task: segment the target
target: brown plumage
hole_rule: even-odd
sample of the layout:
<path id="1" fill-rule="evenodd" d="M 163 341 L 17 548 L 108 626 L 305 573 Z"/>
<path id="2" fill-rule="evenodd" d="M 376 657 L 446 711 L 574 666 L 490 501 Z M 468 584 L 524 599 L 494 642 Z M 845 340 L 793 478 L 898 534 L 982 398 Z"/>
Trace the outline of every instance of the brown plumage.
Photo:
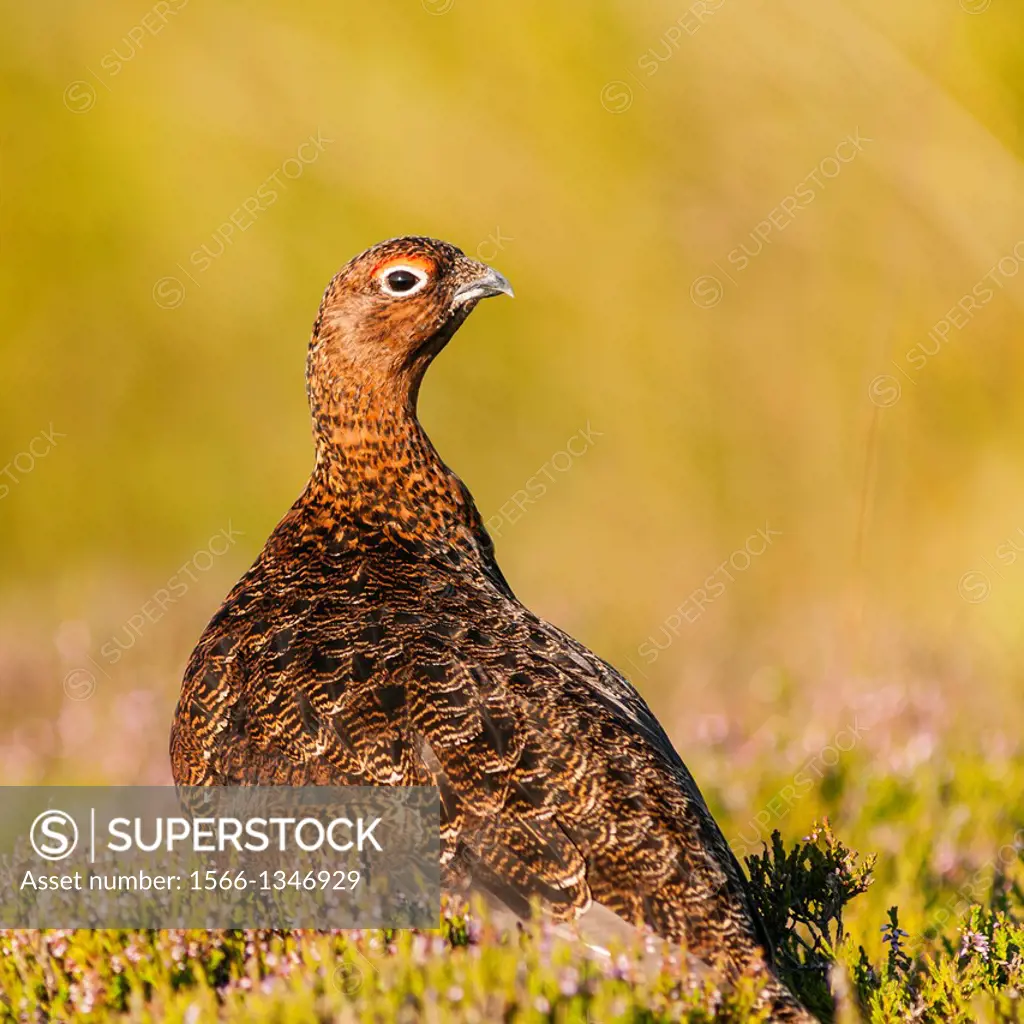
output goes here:
<path id="1" fill-rule="evenodd" d="M 596 901 L 635 926 L 647 925 L 728 974 L 762 973 L 775 1020 L 810 1020 L 771 972 L 744 876 L 685 765 L 643 699 L 613 667 L 518 602 L 495 561 L 492 543 L 467 488 L 443 463 L 416 419 L 416 399 L 423 373 L 482 297 L 512 292 L 503 277 L 444 242 L 412 237 L 383 242 L 347 263 L 327 287 L 313 329 L 306 370 L 317 458 L 309 483 L 206 629 L 188 664 L 171 736 L 173 774 L 179 785 L 320 784 L 438 785 L 442 796 L 443 863 L 451 886 L 472 880 L 524 916 L 536 899 L 558 918 L 572 919 Z"/>

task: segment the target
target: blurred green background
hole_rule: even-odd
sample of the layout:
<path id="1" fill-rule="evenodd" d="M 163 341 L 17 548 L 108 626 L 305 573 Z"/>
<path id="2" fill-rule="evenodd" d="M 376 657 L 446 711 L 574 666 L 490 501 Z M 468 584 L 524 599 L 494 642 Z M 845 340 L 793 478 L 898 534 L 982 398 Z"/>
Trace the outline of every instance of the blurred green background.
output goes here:
<path id="1" fill-rule="evenodd" d="M 545 494 L 499 530 L 498 556 L 518 596 L 623 668 L 646 694 L 700 779 L 724 779 L 730 765 L 715 745 L 749 737 L 781 717 L 798 761 L 864 707 L 919 704 L 951 744 L 988 746 L 1019 728 L 1024 557 L 1024 473 L 1021 318 L 1024 301 L 1024 9 L 1001 0 L 789 0 L 570 4 L 392 0 L 372 4 L 6 3 L 0 51 L 0 380 L 0 697 L 0 773 L 4 782 L 166 780 L 166 735 L 182 669 L 201 628 L 303 485 L 312 461 L 302 362 L 322 288 L 344 260 L 381 238 L 408 233 L 436 234 L 493 263 L 514 282 L 518 298 L 481 306 L 427 377 L 420 412 L 439 449 L 491 518 L 582 429 L 594 440 L 567 469 L 550 471 Z M 191 564 L 194 578 L 155 614 L 153 599 Z M 777 534 L 762 555 L 739 555 L 759 528 Z M 692 598 L 718 572 L 714 600 Z M 201 555 L 227 529 L 226 553 Z"/>

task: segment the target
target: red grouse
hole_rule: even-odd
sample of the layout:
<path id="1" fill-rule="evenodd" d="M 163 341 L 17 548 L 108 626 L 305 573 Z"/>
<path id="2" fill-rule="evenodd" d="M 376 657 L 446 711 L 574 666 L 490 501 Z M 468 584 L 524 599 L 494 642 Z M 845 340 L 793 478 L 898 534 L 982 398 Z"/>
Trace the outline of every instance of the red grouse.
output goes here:
<path id="1" fill-rule="evenodd" d="M 189 660 L 169 745 L 175 781 L 183 785 L 438 785 L 441 794 L 443 863 L 451 886 L 472 882 L 524 917 L 535 899 L 557 918 L 572 919 L 596 902 L 637 927 L 645 925 L 731 975 L 761 974 L 773 1020 L 810 1020 L 774 975 L 745 877 L 687 768 L 641 696 L 612 666 L 519 603 L 495 560 L 493 545 L 468 489 L 440 458 L 416 417 L 417 394 L 426 369 L 483 297 L 513 293 L 505 277 L 442 241 L 410 236 L 377 244 L 348 263 L 329 284 L 321 303 L 308 352 L 307 382 L 316 452 L 310 481 L 209 624 Z"/>

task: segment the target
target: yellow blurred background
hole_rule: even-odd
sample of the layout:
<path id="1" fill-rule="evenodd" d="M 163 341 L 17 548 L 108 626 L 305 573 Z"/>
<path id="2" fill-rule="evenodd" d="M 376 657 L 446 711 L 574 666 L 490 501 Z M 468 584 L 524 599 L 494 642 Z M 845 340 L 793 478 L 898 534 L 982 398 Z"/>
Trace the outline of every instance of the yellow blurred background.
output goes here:
<path id="1" fill-rule="evenodd" d="M 342 262 L 379 239 L 408 232 L 440 236 L 496 265 L 514 284 L 518 298 L 482 305 L 428 375 L 420 413 L 444 459 L 462 476 L 495 529 L 499 560 L 519 597 L 621 667 L 642 689 L 700 778 L 728 774 L 704 742 L 783 714 L 796 737 L 837 727 L 890 691 L 936 703 L 971 744 L 1018 727 L 1024 575 L 1024 351 L 1020 329 L 1024 292 L 1024 8 L 1002 0 L 731 0 L 504 4 L 463 0 L 380 0 L 372 4 L 7 3 L 0 49 L 0 380 L 0 774 L 3 782 L 166 780 L 166 733 L 182 669 L 201 628 L 303 485 L 312 457 L 303 381 L 304 350 L 323 287 Z"/>

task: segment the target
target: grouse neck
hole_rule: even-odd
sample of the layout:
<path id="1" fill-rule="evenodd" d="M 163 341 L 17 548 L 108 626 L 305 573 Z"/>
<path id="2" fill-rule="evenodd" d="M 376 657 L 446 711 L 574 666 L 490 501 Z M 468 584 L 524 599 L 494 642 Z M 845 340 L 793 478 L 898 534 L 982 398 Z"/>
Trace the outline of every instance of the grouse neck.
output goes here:
<path id="1" fill-rule="evenodd" d="M 388 386 L 356 380 L 336 383 L 311 396 L 316 455 L 312 489 L 332 505 L 339 525 L 346 533 L 378 532 L 419 552 L 449 547 L 471 519 L 471 500 L 459 480 L 442 461 L 415 414 L 415 389 L 398 380 Z"/>

